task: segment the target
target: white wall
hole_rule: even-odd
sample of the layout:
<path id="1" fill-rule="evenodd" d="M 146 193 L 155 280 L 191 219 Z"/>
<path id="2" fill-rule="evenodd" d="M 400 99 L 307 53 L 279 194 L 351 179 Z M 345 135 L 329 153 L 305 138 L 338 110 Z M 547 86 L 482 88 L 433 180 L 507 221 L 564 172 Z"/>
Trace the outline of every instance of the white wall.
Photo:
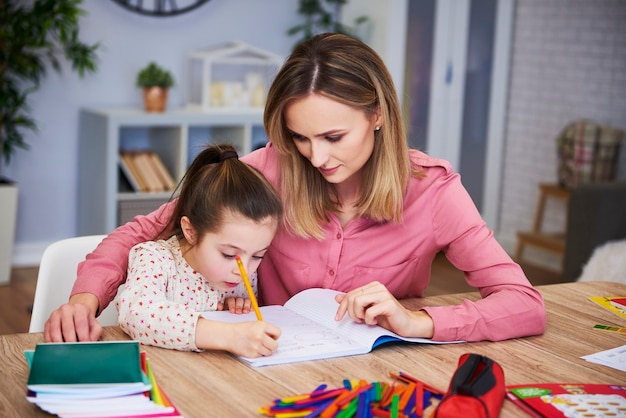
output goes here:
<path id="1" fill-rule="evenodd" d="M 406 51 L 406 35 L 408 20 L 408 0 L 355 0 L 348 2 L 342 11 L 342 21 L 349 26 L 353 26 L 354 20 L 361 16 L 367 16 L 368 20 L 356 34 L 380 54 L 386 65 L 394 81 L 395 86 L 398 92 L 404 92 L 405 59 Z M 400 101 L 403 95 L 399 94 Z"/>
<path id="2" fill-rule="evenodd" d="M 590 2 L 586 0 L 517 0 L 511 68 L 501 211 L 498 239 L 506 249 L 513 250 L 516 240 L 515 231 L 531 229 L 540 182 L 557 182 L 557 162 L 556 137 L 567 123 L 580 118 L 590 119 L 626 130 L 626 2 L 619 0 L 606 0 Z M 553 201 L 548 206 L 544 221 L 546 230 L 558 231 L 565 227 L 565 206 Z M 557 268 L 560 261 L 557 257 L 542 257 L 547 253 L 533 254 L 532 248 L 528 257 Z M 626 180 L 626 138 L 622 143 L 618 178 Z"/>
<path id="3" fill-rule="evenodd" d="M 170 106 L 182 106 L 184 57 L 186 52 L 232 40 L 239 40 L 282 55 L 288 54 L 295 39 L 286 36 L 286 30 L 300 21 L 296 0 L 212 0 L 194 12 L 174 18 L 151 18 L 133 14 L 108 0 L 86 0 L 83 5 L 89 15 L 81 20 L 81 40 L 103 43 L 99 71 L 81 80 L 65 67 L 62 75 L 51 72 L 39 91 L 31 97 L 30 104 L 40 129 L 40 133 L 26 135 L 31 151 L 19 151 L 11 165 L 2 173 L 18 182 L 20 189 L 14 265 L 35 265 L 49 242 L 76 235 L 78 110 L 82 106 L 141 106 L 140 92 L 134 86 L 135 73 L 150 60 L 155 60 L 172 70 L 180 86 L 171 91 Z M 498 239 L 509 252 L 515 246 L 515 231 L 530 228 L 536 203 L 538 183 L 556 181 L 556 152 L 554 139 L 564 125 L 575 118 L 588 117 L 626 129 L 626 0 L 606 0 L 591 2 L 587 0 L 517 0 L 516 5 L 504 164 L 502 200 Z M 352 0 L 344 12 L 345 20 L 365 13 L 372 18 L 372 34 L 366 41 L 382 55 L 399 87 L 403 76 L 407 0 Z M 547 222 L 557 229 L 562 222 L 562 211 L 555 207 L 547 216 Z M 622 146 L 620 177 L 626 179 L 626 141 Z"/>
<path id="4" fill-rule="evenodd" d="M 19 185 L 18 218 L 14 256 L 14 265 L 37 264 L 43 250 L 50 242 L 75 235 L 77 215 L 77 175 L 78 112 L 80 107 L 142 107 L 141 94 L 134 84 L 136 73 L 152 59 L 172 71 L 178 85 L 171 90 L 168 107 L 183 106 L 185 57 L 187 52 L 234 40 L 239 40 L 284 56 L 289 53 L 294 40 L 285 34 L 287 29 L 300 21 L 297 11 L 297 2 L 290 0 L 212 0 L 192 12 L 175 17 L 163 18 L 149 17 L 130 12 L 109 0 L 83 1 L 82 8 L 89 14 L 80 20 L 80 39 L 87 43 L 101 42 L 99 71 L 82 80 L 65 65 L 61 76 L 50 70 L 39 91 L 32 95 L 30 101 L 32 112 L 38 123 L 39 133 L 25 135 L 31 151 L 19 151 L 8 168 L 2 172 Z"/>
<path id="5" fill-rule="evenodd" d="M 17 182 L 19 187 L 18 217 L 13 262 L 14 266 L 37 265 L 45 247 L 53 241 L 74 236 L 77 230 L 77 177 L 78 115 L 80 107 L 142 107 L 141 93 L 134 85 L 136 73 L 152 59 L 171 70 L 178 84 L 170 93 L 168 108 L 183 106 L 185 57 L 186 52 L 236 40 L 286 56 L 296 39 L 286 35 L 287 29 L 301 22 L 302 18 L 297 12 L 298 2 L 294 0 L 211 0 L 196 10 L 176 17 L 158 18 L 139 15 L 126 10 L 109 0 L 85 0 L 82 7 L 89 14 L 80 20 L 80 39 L 87 43 L 100 42 L 103 46 L 99 53 L 100 61 L 98 72 L 81 79 L 65 65 L 61 76 L 51 71 L 43 81 L 41 89 L 30 97 L 30 104 L 40 130 L 38 134 L 27 133 L 25 141 L 32 146 L 29 151 L 19 150 L 9 167 L 3 167 L 2 173 Z M 396 50 L 390 36 L 405 36 L 403 31 L 393 30 L 394 22 L 400 19 L 407 0 L 353 0 L 352 5 L 367 4 L 367 8 L 354 13 L 373 15 L 371 38 L 367 41 L 389 63 L 395 77 L 402 79 L 404 40 Z"/>

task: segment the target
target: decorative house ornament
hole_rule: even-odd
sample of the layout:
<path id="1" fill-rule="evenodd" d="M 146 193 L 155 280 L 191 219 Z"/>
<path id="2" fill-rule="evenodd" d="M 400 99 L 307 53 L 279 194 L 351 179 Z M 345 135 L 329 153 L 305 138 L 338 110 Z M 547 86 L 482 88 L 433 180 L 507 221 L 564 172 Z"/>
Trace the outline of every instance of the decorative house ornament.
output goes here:
<path id="1" fill-rule="evenodd" d="M 241 42 L 232 42 L 215 47 L 196 51 L 188 54 L 188 66 L 189 72 L 187 98 L 187 106 L 198 108 L 207 111 L 228 108 L 236 109 L 255 108 L 263 108 L 265 103 L 267 87 L 283 63 L 283 57 Z"/>

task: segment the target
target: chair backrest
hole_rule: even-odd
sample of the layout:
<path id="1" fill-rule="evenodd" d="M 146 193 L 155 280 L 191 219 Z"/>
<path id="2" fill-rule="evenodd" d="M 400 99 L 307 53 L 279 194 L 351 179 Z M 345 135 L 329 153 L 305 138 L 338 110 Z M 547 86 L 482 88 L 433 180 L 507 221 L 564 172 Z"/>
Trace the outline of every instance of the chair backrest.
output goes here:
<path id="1" fill-rule="evenodd" d="M 47 247 L 43 253 L 39 268 L 29 332 L 42 332 L 46 321 L 51 313 L 60 306 L 67 302 L 77 274 L 77 267 L 87 254 L 93 251 L 106 235 L 91 235 L 66 239 L 54 242 Z M 114 303 L 110 303 L 97 319 L 101 325 L 117 325 L 117 310 Z"/>

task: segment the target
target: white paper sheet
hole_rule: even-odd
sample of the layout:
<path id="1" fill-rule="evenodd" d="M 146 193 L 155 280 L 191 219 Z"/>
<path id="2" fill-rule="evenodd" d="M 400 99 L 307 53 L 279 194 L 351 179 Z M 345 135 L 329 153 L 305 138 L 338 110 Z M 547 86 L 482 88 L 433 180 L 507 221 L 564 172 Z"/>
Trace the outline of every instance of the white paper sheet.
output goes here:
<path id="1" fill-rule="evenodd" d="M 593 363 L 599 364 L 614 368 L 618 370 L 626 372 L 626 345 L 588 355 L 580 357 L 581 358 Z"/>

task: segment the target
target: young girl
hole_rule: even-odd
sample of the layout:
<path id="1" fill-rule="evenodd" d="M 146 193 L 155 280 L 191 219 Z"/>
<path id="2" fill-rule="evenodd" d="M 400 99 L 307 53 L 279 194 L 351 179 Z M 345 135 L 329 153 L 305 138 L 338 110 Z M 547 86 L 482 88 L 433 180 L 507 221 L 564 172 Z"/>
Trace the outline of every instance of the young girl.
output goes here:
<path id="1" fill-rule="evenodd" d="M 167 239 L 144 242 L 133 247 L 130 252 L 127 281 L 118 301 L 119 326 L 133 338 L 144 344 L 180 350 L 218 349 L 249 357 L 268 356 L 276 349 L 280 328 L 262 321 L 228 324 L 208 320 L 201 317 L 201 311 L 229 309 L 233 313 L 250 312 L 250 303 L 234 256 L 239 256 L 251 274 L 252 287 L 256 290 L 256 270 L 278 228 L 282 212 L 280 201 L 273 188 L 257 170 L 240 161 L 233 146 L 209 146 L 195 158 L 183 179 L 173 213 L 163 231 L 173 231 Z"/>

